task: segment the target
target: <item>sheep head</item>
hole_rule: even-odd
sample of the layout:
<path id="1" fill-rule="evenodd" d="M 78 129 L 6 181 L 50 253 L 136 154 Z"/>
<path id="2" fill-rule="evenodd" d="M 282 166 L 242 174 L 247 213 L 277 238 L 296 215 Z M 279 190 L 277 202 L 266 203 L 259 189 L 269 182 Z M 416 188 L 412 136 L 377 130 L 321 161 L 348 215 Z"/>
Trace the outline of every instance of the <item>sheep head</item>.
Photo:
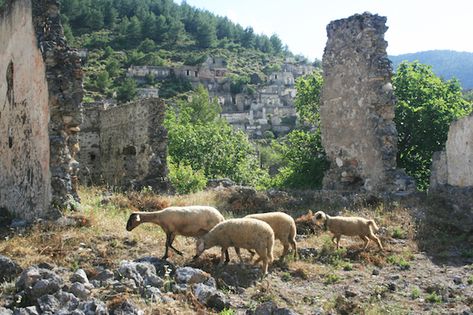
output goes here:
<path id="1" fill-rule="evenodd" d="M 319 211 L 315 213 L 312 219 L 312 221 L 315 225 L 319 226 L 319 227 L 323 225 L 326 219 L 326 215 L 323 211 Z"/>
<path id="2" fill-rule="evenodd" d="M 196 259 L 197 258 L 204 252 L 205 248 L 205 244 L 203 239 L 202 238 L 198 238 L 196 242 L 196 255 L 192 258 Z"/>
<path id="3" fill-rule="evenodd" d="M 132 213 L 129 218 L 127 222 L 126 229 L 128 231 L 130 231 L 137 227 L 140 223 L 141 225 L 141 220 L 140 215 L 136 213 Z"/>

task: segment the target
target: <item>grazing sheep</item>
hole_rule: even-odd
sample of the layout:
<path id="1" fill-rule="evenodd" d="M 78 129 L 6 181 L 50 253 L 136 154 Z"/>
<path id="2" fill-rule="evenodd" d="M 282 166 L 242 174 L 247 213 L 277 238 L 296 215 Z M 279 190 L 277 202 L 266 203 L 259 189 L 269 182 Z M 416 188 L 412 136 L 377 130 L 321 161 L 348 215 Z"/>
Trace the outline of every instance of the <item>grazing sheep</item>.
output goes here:
<path id="1" fill-rule="evenodd" d="M 262 260 L 263 264 L 263 273 L 267 275 L 268 265 L 273 259 L 274 233 L 270 225 L 262 221 L 253 219 L 243 218 L 238 219 L 229 219 L 218 224 L 211 230 L 197 240 L 196 247 L 197 254 L 194 258 L 199 257 L 205 250 L 215 246 L 221 246 L 222 250 L 221 255 L 221 263 L 223 260 L 223 254 L 230 247 L 234 247 L 242 262 L 239 252 L 239 248 L 244 248 L 248 250 L 255 250 L 259 257 L 254 263 L 255 264 Z"/>
<path id="2" fill-rule="evenodd" d="M 139 225 L 146 222 L 154 223 L 162 227 L 166 235 L 165 253 L 162 259 L 168 259 L 168 248 L 173 249 L 177 254 L 182 255 L 182 252 L 173 247 L 172 244 L 176 235 L 180 235 L 190 237 L 198 237 L 203 235 L 212 229 L 217 223 L 224 221 L 223 215 L 215 208 L 207 206 L 188 206 L 184 207 L 169 207 L 159 211 L 151 212 L 136 212 L 131 214 L 128 220 L 126 227 L 127 231 L 131 231 Z M 227 261 L 229 261 L 227 253 Z"/>
<path id="3" fill-rule="evenodd" d="M 291 245 L 294 252 L 294 258 L 297 258 L 297 246 L 295 236 L 296 238 L 296 225 L 294 219 L 289 215 L 285 213 L 281 212 L 269 212 L 267 213 L 263 213 L 247 215 L 245 218 L 251 218 L 261 220 L 269 224 L 274 231 L 275 239 L 280 240 L 284 248 L 280 260 L 282 260 L 287 254 Z"/>
<path id="4" fill-rule="evenodd" d="M 348 217 L 336 216 L 332 217 L 326 214 L 322 211 L 319 211 L 314 214 L 313 219 L 314 224 L 319 226 L 323 225 L 324 230 L 328 230 L 334 234 L 332 241 L 335 243 L 338 250 L 341 235 L 354 236 L 358 236 L 365 242 L 363 250 L 367 248 L 370 239 L 376 241 L 380 249 L 383 250 L 382 245 L 378 237 L 374 235 L 372 228 L 373 227 L 375 231 L 379 229 L 374 221 L 359 217 Z M 335 238 L 337 242 L 334 242 Z"/>

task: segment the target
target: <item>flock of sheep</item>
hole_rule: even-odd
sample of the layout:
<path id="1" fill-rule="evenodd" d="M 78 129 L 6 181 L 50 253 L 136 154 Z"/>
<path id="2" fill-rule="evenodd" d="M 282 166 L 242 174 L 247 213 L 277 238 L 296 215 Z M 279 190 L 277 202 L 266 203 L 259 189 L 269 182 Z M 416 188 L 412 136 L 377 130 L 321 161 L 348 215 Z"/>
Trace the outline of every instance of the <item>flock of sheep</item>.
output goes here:
<path id="1" fill-rule="evenodd" d="M 169 247 L 179 255 L 183 255 L 180 251 L 173 247 L 172 243 L 177 235 L 197 238 L 195 259 L 199 257 L 205 250 L 217 246 L 221 247 L 221 262 L 229 263 L 228 248 L 233 246 L 241 262 L 244 263 L 240 253 L 240 247 L 250 251 L 251 261 L 256 252 L 259 256 L 254 265 L 262 261 L 264 274 L 268 273 L 268 266 L 273 260 L 273 250 L 275 238 L 280 240 L 283 246 L 282 260 L 287 254 L 291 246 L 295 258 L 297 258 L 296 227 L 294 219 L 289 215 L 282 212 L 272 212 L 249 215 L 243 218 L 231 219 L 226 220 L 218 210 L 209 206 L 187 206 L 185 207 L 169 207 L 159 211 L 151 212 L 136 212 L 131 214 L 128 220 L 126 228 L 129 232 L 142 223 L 150 222 L 161 226 L 166 234 L 165 253 L 162 259 L 167 259 Z M 357 217 L 330 216 L 319 210 L 312 218 L 313 223 L 333 233 L 333 240 L 338 248 L 341 235 L 358 236 L 365 242 L 365 250 L 370 240 L 374 240 L 382 251 L 383 249 L 380 240 L 374 233 L 378 228 L 375 221 Z"/>

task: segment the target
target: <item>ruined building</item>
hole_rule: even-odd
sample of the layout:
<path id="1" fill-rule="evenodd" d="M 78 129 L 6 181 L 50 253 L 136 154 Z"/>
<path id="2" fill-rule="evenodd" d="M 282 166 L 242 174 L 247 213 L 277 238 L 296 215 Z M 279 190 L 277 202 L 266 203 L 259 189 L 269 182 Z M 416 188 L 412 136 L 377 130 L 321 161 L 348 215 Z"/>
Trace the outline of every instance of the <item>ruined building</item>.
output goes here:
<path id="1" fill-rule="evenodd" d="M 82 97 L 82 75 L 79 56 L 67 46 L 60 23 L 58 1 L 52 0 L 7 0 L 0 10 L 0 135 L 0 210 L 29 221 L 39 217 L 48 218 L 60 215 L 59 209 L 71 206 L 78 198 L 76 189 L 77 179 L 77 163 L 74 158 L 78 148 L 76 136 L 81 121 L 79 107 Z"/>
<path id="2" fill-rule="evenodd" d="M 194 88 L 201 84 L 208 90 L 210 97 L 216 97 L 222 108 L 222 116 L 234 127 L 244 131 L 252 138 L 260 138 L 264 136 L 265 131 L 270 131 L 276 135 L 284 135 L 296 127 L 297 114 L 294 105 L 294 99 L 296 94 L 295 81 L 298 77 L 314 72 L 315 66 L 288 60 L 284 63 L 279 71 L 273 72 L 262 78 L 255 74 L 252 77 L 252 83 L 255 88 L 251 93 L 243 91 L 232 91 L 232 80 L 224 58 L 209 57 L 202 64 L 195 66 L 184 65 L 177 67 L 139 66 L 131 66 L 128 70 L 127 75 L 133 78 L 139 83 L 147 83 L 147 78 L 152 77 L 157 81 L 167 79 L 172 76 L 183 78 L 189 81 Z M 139 95 L 146 97 L 158 95 L 158 89 L 138 89 Z"/>
<path id="3" fill-rule="evenodd" d="M 105 184 L 114 187 L 136 189 L 149 186 L 156 191 L 167 190 L 167 166 L 166 162 L 167 150 L 167 132 L 163 125 L 165 112 L 165 106 L 163 101 L 157 98 L 149 98 L 116 106 L 109 106 L 102 104 L 85 104 L 83 108 L 84 121 L 81 127 L 80 137 L 81 149 L 79 153 L 79 161 L 81 166 L 80 175 L 81 183 L 88 185 Z"/>
<path id="4" fill-rule="evenodd" d="M 323 184 L 325 189 L 352 191 L 362 190 L 374 192 L 408 190 L 414 188 L 414 183 L 396 168 L 397 140 L 397 131 L 393 121 L 395 100 L 390 80 L 392 70 L 386 51 L 387 43 L 384 38 L 386 18 L 368 13 L 364 13 L 331 22 L 327 27 L 328 39 L 323 57 L 324 83 L 320 107 L 322 142 L 331 165 L 324 178 Z"/>
<path id="5" fill-rule="evenodd" d="M 473 114 L 470 115 L 452 123 L 449 128 L 448 137 L 445 150 L 440 152 L 436 152 L 433 157 L 432 168 L 432 172 L 430 180 L 430 185 L 431 189 L 440 188 L 447 185 L 454 187 L 462 188 L 473 187 Z"/>

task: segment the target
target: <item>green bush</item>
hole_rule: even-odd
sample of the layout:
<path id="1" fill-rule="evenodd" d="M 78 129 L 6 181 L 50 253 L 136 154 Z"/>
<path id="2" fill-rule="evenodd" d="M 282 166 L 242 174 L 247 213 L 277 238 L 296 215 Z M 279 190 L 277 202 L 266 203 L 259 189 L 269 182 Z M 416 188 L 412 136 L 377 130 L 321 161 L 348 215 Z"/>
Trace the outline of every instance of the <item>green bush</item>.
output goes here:
<path id="1" fill-rule="evenodd" d="M 175 189 L 177 194 L 185 194 L 194 193 L 202 190 L 206 187 L 207 180 L 202 170 L 194 171 L 190 165 L 182 164 L 179 165 L 175 163 L 174 164 L 171 159 L 168 164 L 169 168 L 169 173 L 168 177 L 172 185 Z"/>

